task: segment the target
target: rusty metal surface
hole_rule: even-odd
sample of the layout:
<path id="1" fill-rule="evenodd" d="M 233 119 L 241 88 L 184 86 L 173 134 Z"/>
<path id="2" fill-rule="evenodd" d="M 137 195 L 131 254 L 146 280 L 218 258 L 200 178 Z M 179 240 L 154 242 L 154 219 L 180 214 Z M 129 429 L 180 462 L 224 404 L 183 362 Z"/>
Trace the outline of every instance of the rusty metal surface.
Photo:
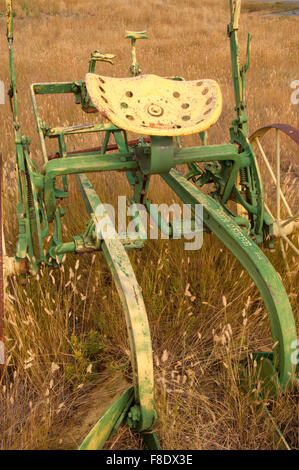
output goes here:
<path id="1" fill-rule="evenodd" d="M 98 147 L 87 148 L 68 152 L 68 156 L 69 155 L 80 153 L 84 153 L 101 151 L 102 150 L 102 146 L 98 146 Z M 107 144 L 106 152 L 116 150 L 118 150 L 118 145 L 116 144 L 109 144 L 108 146 Z M 139 139 L 136 139 L 128 141 L 128 146 L 131 147 L 138 144 Z M 143 142 L 148 143 L 150 143 L 150 138 L 145 137 L 144 139 L 143 137 Z M 57 157 L 53 156 L 55 157 L 53 158 L 59 158 Z"/>
<path id="2" fill-rule="evenodd" d="M 115 125 L 122 129 L 143 135 L 169 136 L 190 135 L 207 130 L 218 120 L 222 109 L 222 95 L 218 84 L 214 80 L 206 79 L 187 81 L 178 81 L 160 77 L 152 74 L 120 79 L 88 73 L 85 78 L 88 93 L 95 107 Z"/>
<path id="3" fill-rule="evenodd" d="M 69 155 L 79 154 L 93 152 L 97 152 L 102 150 L 102 146 L 98 146 L 96 147 L 86 148 L 68 152 L 66 153 Z M 116 144 L 109 144 L 108 146 L 107 144 L 106 152 L 116 150 L 118 150 L 118 145 Z M 58 151 L 57 153 L 48 156 L 48 160 L 50 161 L 61 157 Z M 139 139 L 136 139 L 128 141 L 128 146 L 131 147 L 138 144 Z M 150 138 L 146 137 L 144 137 L 142 142 L 149 143 L 150 143 Z"/>
<path id="4" fill-rule="evenodd" d="M 289 137 L 295 142 L 299 145 L 299 129 L 296 128 L 287 124 L 275 123 L 263 127 L 254 132 L 250 137 L 250 141 L 251 141 L 257 137 L 259 138 L 261 137 L 271 129 L 277 129 L 279 130 Z"/>

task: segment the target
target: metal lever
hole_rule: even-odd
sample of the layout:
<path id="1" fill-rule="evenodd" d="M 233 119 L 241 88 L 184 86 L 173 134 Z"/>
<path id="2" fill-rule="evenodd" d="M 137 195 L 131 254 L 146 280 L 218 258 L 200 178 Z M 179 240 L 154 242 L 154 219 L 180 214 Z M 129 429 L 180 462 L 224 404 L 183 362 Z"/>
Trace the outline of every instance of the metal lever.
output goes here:
<path id="1" fill-rule="evenodd" d="M 248 34 L 247 43 L 246 62 L 241 68 L 240 72 L 242 83 L 242 102 L 245 103 L 245 74 L 249 68 L 250 64 L 251 44 L 252 36 L 249 32 Z"/>
<path id="2" fill-rule="evenodd" d="M 111 64 L 112 66 L 113 64 L 113 60 L 116 56 L 112 54 L 105 54 L 98 50 L 96 50 L 91 53 L 91 58 L 89 62 L 89 73 L 94 73 L 95 67 L 95 63 L 98 61 L 106 62 Z"/>
<path id="3" fill-rule="evenodd" d="M 231 20 L 227 30 L 229 38 L 234 31 L 238 31 L 239 25 L 239 21 L 241 9 L 241 0 L 230 0 Z"/>
<path id="4" fill-rule="evenodd" d="M 234 30 L 238 30 L 239 21 L 241 8 L 241 0 L 233 0 L 233 22 L 232 20 L 233 28 Z"/>
<path id="5" fill-rule="evenodd" d="M 147 32 L 146 30 L 142 31 L 138 31 L 140 32 L 132 31 L 126 31 L 126 35 L 125 38 L 127 38 L 131 39 L 132 53 L 132 64 L 129 69 L 130 71 L 131 76 L 136 76 L 140 74 L 141 72 L 140 64 L 137 62 L 136 53 L 136 40 L 139 39 L 148 39 Z"/>
<path id="6" fill-rule="evenodd" d="M 12 6 L 12 0 L 6 0 L 6 12 L 7 30 L 7 39 L 13 39 L 13 18 L 14 14 Z"/>

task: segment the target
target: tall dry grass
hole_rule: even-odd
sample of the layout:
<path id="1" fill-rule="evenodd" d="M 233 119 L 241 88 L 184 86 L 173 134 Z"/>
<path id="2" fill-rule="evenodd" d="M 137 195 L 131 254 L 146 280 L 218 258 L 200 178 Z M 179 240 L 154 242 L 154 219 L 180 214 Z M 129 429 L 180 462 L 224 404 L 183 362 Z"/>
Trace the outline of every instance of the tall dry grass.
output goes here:
<path id="1" fill-rule="evenodd" d="M 185 252 L 182 241 L 149 241 L 142 251 L 129 254 L 142 289 L 151 327 L 154 355 L 158 412 L 157 432 L 164 448 L 185 449 L 272 449 L 285 447 L 269 417 L 249 388 L 240 387 L 238 360 L 257 349 L 271 350 L 272 342 L 266 313 L 258 292 L 238 263 L 214 236 L 206 235 L 200 252 Z M 66 436 L 72 433 L 72 416 L 83 407 L 87 414 L 90 389 L 98 391 L 96 396 L 99 404 L 109 377 L 122 376 L 130 382 L 131 372 L 125 323 L 111 276 L 100 253 L 93 258 L 69 256 L 63 266 L 55 271 L 44 267 L 22 287 L 17 279 L 10 279 L 6 305 L 6 327 L 7 369 L 1 380 L 0 399 L 1 449 L 74 448 L 80 440 L 70 443 Z M 16 1 L 15 36 L 15 52 L 20 114 L 23 132 L 31 138 L 33 158 L 41 165 L 41 157 L 29 95 L 29 85 L 34 82 L 82 79 L 86 73 L 90 52 L 95 49 L 116 54 L 115 66 L 104 65 L 96 69 L 107 75 L 127 76 L 130 59 L 129 44 L 123 38 L 125 29 L 148 29 L 150 41 L 139 41 L 137 52 L 144 71 L 164 76 L 181 75 L 187 79 L 212 78 L 219 82 L 223 96 L 223 113 L 210 133 L 210 143 L 223 143 L 229 140 L 229 128 L 234 109 L 226 25 L 229 20 L 227 1 L 140 0 L 96 1 L 40 1 Z M 298 19 L 266 17 L 245 11 L 241 19 L 240 40 L 244 57 L 247 30 L 253 32 L 252 63 L 247 79 L 247 99 L 250 132 L 269 122 L 288 122 L 298 127 L 298 111 L 290 100 L 290 83 L 297 78 Z M 15 202 L 14 147 L 9 106 L 7 102 L 1 109 L 1 149 L 5 162 L 4 228 L 10 254 L 14 252 L 17 232 Z M 268 401 L 269 407 L 287 442 L 293 448 L 298 448 L 298 393 L 292 389 L 289 394 Z M 76 124 L 96 119 L 85 115 L 68 98 L 48 100 L 42 96 L 40 102 L 42 117 L 48 123 Z M 288 249 L 287 254 L 292 274 L 288 278 L 280 252 L 276 250 L 268 255 L 283 279 L 298 325 L 298 275 L 297 262 Z M 64 239 L 83 231 L 87 218 L 71 177 L 71 196 L 66 204 L 68 212 L 63 221 Z M 115 201 L 118 194 L 130 194 L 124 176 L 114 173 L 90 178 L 105 202 Z M 137 437 L 123 427 L 108 444 L 106 448 L 135 448 L 142 445 Z M 8 89 L 9 77 L 4 18 L 0 18 L 0 51 L 1 77 Z M 155 176 L 149 195 L 159 202 L 172 201 L 173 195 Z M 97 137 L 92 135 L 89 140 L 75 139 L 69 142 L 69 148 L 97 145 Z M 296 196 L 296 170 L 287 186 L 294 204 Z M 294 150 L 287 150 L 282 159 L 287 168 L 296 155 Z M 196 137 L 183 138 L 184 146 L 198 142 Z"/>

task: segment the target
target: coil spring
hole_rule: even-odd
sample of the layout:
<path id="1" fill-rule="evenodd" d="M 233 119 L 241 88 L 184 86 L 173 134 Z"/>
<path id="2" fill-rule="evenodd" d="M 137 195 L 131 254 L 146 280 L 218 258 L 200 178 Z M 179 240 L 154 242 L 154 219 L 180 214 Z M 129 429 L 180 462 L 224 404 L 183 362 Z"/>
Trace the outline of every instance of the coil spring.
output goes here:
<path id="1" fill-rule="evenodd" d="M 247 173 L 246 168 L 241 168 L 240 171 L 240 182 L 241 184 L 245 184 L 247 181 Z"/>
<path id="2" fill-rule="evenodd" d="M 25 170 L 26 178 L 26 182 L 27 196 L 27 200 L 29 208 L 33 208 L 34 207 L 34 203 L 32 189 L 30 176 L 28 171 L 27 164 L 26 167 L 26 172 Z"/>

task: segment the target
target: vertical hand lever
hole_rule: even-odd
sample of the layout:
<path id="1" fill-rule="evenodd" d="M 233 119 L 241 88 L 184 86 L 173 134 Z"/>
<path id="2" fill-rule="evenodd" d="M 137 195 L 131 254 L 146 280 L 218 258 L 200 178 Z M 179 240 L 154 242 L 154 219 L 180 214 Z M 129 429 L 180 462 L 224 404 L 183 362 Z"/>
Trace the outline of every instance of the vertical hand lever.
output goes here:
<path id="1" fill-rule="evenodd" d="M 242 102 L 245 103 L 245 74 L 249 68 L 250 64 L 251 44 L 252 36 L 249 32 L 248 34 L 247 43 L 246 62 L 242 67 L 240 71 L 240 73 L 242 81 Z"/>
<path id="2" fill-rule="evenodd" d="M 131 76 L 136 76 L 140 74 L 141 72 L 140 64 L 137 62 L 136 53 L 136 40 L 139 39 L 146 39 L 148 38 L 147 33 L 147 31 L 133 32 L 135 31 L 126 31 L 126 38 L 130 38 L 131 40 L 132 52 L 132 64 L 130 67 L 130 72 Z"/>

